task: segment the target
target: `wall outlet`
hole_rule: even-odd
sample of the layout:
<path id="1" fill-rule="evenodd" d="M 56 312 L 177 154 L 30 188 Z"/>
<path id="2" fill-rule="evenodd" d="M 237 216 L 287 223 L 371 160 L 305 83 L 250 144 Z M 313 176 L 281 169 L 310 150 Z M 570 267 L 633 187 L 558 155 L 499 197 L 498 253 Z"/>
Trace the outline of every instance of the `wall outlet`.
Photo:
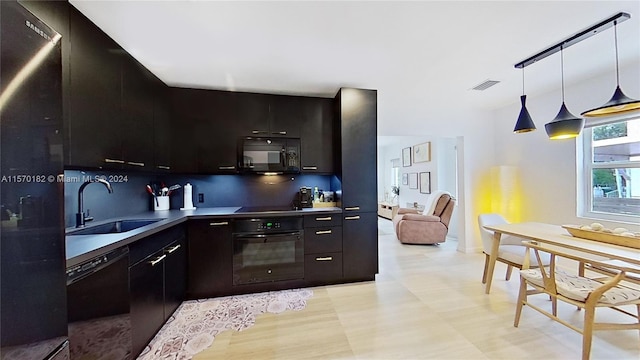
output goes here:
<path id="1" fill-rule="evenodd" d="M 199 203 L 203 203 L 204 201 L 204 194 L 202 193 L 198 193 L 198 201 Z"/>

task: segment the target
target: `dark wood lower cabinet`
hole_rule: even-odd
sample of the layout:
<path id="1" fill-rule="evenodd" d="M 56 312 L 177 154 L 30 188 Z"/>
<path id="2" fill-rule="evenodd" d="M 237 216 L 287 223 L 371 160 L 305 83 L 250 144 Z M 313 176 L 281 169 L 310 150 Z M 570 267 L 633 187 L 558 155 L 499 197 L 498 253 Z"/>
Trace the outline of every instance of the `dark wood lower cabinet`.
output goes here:
<path id="1" fill-rule="evenodd" d="M 334 252 L 332 253 L 321 253 L 305 255 L 305 282 L 309 283 L 309 285 L 317 285 L 324 284 L 341 282 L 343 273 L 342 269 L 343 265 L 343 261 L 342 252 Z"/>
<path id="2" fill-rule="evenodd" d="M 186 249 L 186 236 L 183 224 L 171 228 L 138 241 L 130 246 L 130 257 L 131 263 L 129 270 L 130 305 L 132 333 L 132 353 L 134 357 L 140 354 L 149 342 L 169 317 L 185 298 L 187 268 Z"/>
<path id="3" fill-rule="evenodd" d="M 187 297 L 193 299 L 230 295 L 232 289 L 232 264 L 233 252 L 231 219 L 212 219 L 190 221 L 188 226 L 189 248 L 188 258 L 189 266 Z"/>
<path id="4" fill-rule="evenodd" d="M 130 292 L 131 304 L 130 304 L 132 331 L 132 353 L 135 357 L 140 354 L 149 341 L 162 326 L 165 321 L 164 316 L 164 291 L 163 287 L 164 279 L 164 274 L 162 261 L 154 265 L 151 263 L 162 256 L 164 251 L 160 250 L 150 256 L 148 260 L 144 260 L 135 265 L 130 268 Z"/>
<path id="5" fill-rule="evenodd" d="M 185 298 L 187 286 L 187 260 L 186 237 L 182 237 L 181 239 L 171 244 L 164 249 L 167 256 L 164 261 L 164 286 L 165 288 L 164 315 L 166 321 L 180 305 Z"/>
<path id="6" fill-rule="evenodd" d="M 377 213 L 373 212 L 357 213 L 351 213 L 345 212 L 343 215 L 343 276 L 345 281 L 358 281 L 375 280 L 375 275 L 378 271 L 378 245 L 377 222 Z"/>

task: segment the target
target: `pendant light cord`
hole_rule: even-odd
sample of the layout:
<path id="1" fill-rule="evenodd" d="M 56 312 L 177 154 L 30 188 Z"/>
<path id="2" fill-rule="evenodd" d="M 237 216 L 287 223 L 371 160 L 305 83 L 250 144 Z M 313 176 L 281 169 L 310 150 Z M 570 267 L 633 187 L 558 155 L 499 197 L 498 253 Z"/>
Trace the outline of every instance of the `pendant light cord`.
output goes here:
<path id="1" fill-rule="evenodd" d="M 524 69 L 524 65 L 522 68 L 522 94 L 525 95 L 525 82 Z"/>
<path id="2" fill-rule="evenodd" d="M 615 21 L 614 24 L 614 39 L 615 47 L 616 67 L 616 74 L 617 86 L 619 87 L 620 82 L 619 75 L 619 70 L 618 47 L 617 28 L 617 21 Z"/>
<path id="3" fill-rule="evenodd" d="M 564 86 L 564 71 L 563 52 L 564 46 L 561 46 L 560 50 L 561 56 L 561 81 L 562 99 L 563 104 L 565 99 Z"/>

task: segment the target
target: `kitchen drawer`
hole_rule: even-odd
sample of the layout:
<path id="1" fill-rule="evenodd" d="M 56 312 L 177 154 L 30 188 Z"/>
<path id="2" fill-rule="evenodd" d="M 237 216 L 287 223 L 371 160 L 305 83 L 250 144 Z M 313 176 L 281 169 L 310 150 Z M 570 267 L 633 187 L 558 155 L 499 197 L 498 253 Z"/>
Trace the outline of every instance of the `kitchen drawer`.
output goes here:
<path id="1" fill-rule="evenodd" d="M 129 257 L 131 266 L 150 256 L 155 252 L 165 247 L 178 239 L 185 237 L 185 229 L 184 225 L 180 224 L 167 229 L 160 232 L 138 240 L 135 242 L 129 245 L 130 255 Z"/>
<path id="2" fill-rule="evenodd" d="M 327 214 L 317 213 L 319 214 L 307 215 L 304 216 L 304 228 L 311 227 L 323 227 L 342 226 L 342 218 L 341 214 L 337 213 L 333 213 Z"/>
<path id="3" fill-rule="evenodd" d="M 305 254 L 311 254 L 329 252 L 342 252 L 342 227 L 318 227 L 316 228 L 306 228 L 304 234 L 305 250 Z"/>
<path id="4" fill-rule="evenodd" d="M 319 254 L 305 255 L 305 281 L 315 283 L 326 283 L 337 282 L 342 279 L 342 252 L 330 252 Z"/>

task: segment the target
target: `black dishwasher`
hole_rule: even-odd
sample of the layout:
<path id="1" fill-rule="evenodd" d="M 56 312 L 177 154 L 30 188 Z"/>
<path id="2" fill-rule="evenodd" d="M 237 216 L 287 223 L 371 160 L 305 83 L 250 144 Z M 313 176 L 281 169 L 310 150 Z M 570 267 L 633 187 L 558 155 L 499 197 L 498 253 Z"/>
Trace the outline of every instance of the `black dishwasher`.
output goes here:
<path id="1" fill-rule="evenodd" d="M 131 359 L 132 344 L 130 307 L 129 298 L 129 248 L 123 247 L 67 269 L 67 290 L 68 324 L 71 359 L 96 359 L 100 358 L 117 359 Z"/>

